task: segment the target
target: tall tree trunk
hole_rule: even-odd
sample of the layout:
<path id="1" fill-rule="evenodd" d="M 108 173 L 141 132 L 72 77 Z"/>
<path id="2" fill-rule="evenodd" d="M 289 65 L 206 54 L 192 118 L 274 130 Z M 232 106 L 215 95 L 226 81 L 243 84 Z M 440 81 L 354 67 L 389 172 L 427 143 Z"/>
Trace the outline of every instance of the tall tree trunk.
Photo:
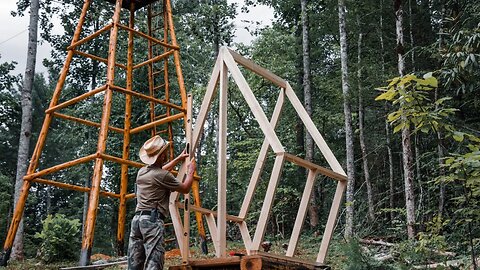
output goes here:
<path id="1" fill-rule="evenodd" d="M 417 133 L 414 137 L 415 162 L 416 176 L 416 177 L 419 187 L 420 193 L 419 195 L 417 208 L 420 213 L 421 220 L 420 221 L 422 225 L 423 223 L 423 218 L 424 216 L 422 210 L 424 208 L 423 204 L 424 198 L 424 192 L 422 182 L 421 170 L 420 159 L 420 152 L 419 141 L 420 139 Z"/>
<path id="2" fill-rule="evenodd" d="M 395 191 L 394 186 L 394 171 L 393 158 L 388 121 L 385 121 L 386 139 L 388 160 L 389 172 L 389 205 L 390 209 L 395 208 L 394 199 L 394 195 Z M 386 74 L 385 73 L 385 56 L 384 58 L 385 48 L 383 36 L 383 6 L 384 0 L 380 0 L 380 7 L 379 28 L 380 32 L 379 35 L 381 51 L 381 64 L 382 78 L 385 78 Z M 390 210 L 390 220 L 393 221 L 394 217 L 394 212 Z M 389 110 L 384 110 L 387 111 Z"/>
<path id="3" fill-rule="evenodd" d="M 412 9 L 412 5 L 411 0 L 409 0 L 408 4 L 409 12 L 409 34 L 411 50 L 411 63 L 412 71 L 415 71 L 415 53 L 414 49 L 415 47 L 413 33 L 413 22 L 412 20 L 413 16 Z M 418 160 L 417 161 L 418 163 Z"/>
<path id="4" fill-rule="evenodd" d="M 414 227 L 415 221 L 415 211 L 414 188 L 413 182 L 414 178 L 413 167 L 413 161 L 410 129 L 408 125 L 406 125 L 402 130 L 402 151 L 403 163 L 405 195 L 407 218 L 407 231 L 409 239 L 414 239 L 415 235 L 415 231 Z M 405 71 L 404 50 L 403 25 L 403 6 L 402 0 L 394 0 L 395 21 L 396 27 L 397 46 L 398 66 L 398 72 L 400 76 L 404 76 Z"/>
<path id="5" fill-rule="evenodd" d="M 304 124 L 303 123 L 298 115 L 299 114 L 295 114 L 295 119 L 296 149 L 296 153 L 304 158 L 305 148 Z M 297 54 L 296 64 L 297 76 L 296 81 L 299 86 L 303 84 L 303 54 Z M 306 171 L 304 167 L 300 166 L 297 166 L 297 176 L 299 183 L 305 180 Z M 301 48 L 303 43 L 302 38 L 302 27 L 296 27 L 295 33 L 298 47 Z M 299 99 L 302 100 L 304 99 L 304 93 L 302 88 L 301 90 L 298 86 L 296 93 Z"/>
<path id="6" fill-rule="evenodd" d="M 440 174 L 440 175 L 444 175 L 444 169 L 442 165 L 444 156 L 443 149 L 443 143 L 441 131 L 437 131 L 437 150 Z M 443 21 L 445 17 L 445 5 L 444 1 L 441 1 L 441 17 L 439 31 L 439 37 L 438 42 L 439 46 L 438 48 L 440 53 L 442 53 L 444 49 L 444 45 L 443 30 L 444 25 Z M 440 183 L 439 198 L 439 207 L 438 205 L 439 217 L 443 216 L 445 201 L 445 184 L 443 181 Z M 435 102 L 438 98 L 438 88 L 435 88 Z M 438 108 L 438 104 L 436 104 L 436 109 Z"/>
<path id="7" fill-rule="evenodd" d="M 389 205 L 390 209 L 394 209 L 395 208 L 394 197 L 395 192 L 394 177 L 393 155 L 392 153 L 391 142 L 390 138 L 389 125 L 387 121 L 385 121 L 386 137 L 387 151 L 389 167 Z M 395 217 L 394 212 L 390 210 L 390 220 L 393 221 Z"/>
<path id="8" fill-rule="evenodd" d="M 353 132 L 352 125 L 352 120 L 350 99 L 351 100 L 349 87 L 348 72 L 347 40 L 346 23 L 345 0 L 338 0 L 339 25 L 340 41 L 341 64 L 342 76 L 342 86 L 345 123 L 346 141 L 347 168 L 348 181 L 346 195 L 346 205 L 347 203 L 346 213 L 345 230 L 344 234 L 347 239 L 351 238 L 353 234 L 354 200 L 355 177 L 354 172 Z"/>
<path id="9" fill-rule="evenodd" d="M 304 101 L 304 105 L 307 112 L 310 117 L 312 116 L 312 112 L 311 81 L 310 58 L 309 37 L 309 24 L 308 13 L 307 0 L 301 0 L 301 9 L 302 31 L 303 65 L 303 79 Z M 318 225 L 318 210 L 316 204 L 316 192 L 312 192 L 309 205 L 308 207 L 309 219 L 311 227 L 314 228 Z M 314 145 L 312 136 L 307 132 L 305 132 L 305 146 L 306 154 L 305 159 L 308 161 L 313 162 L 314 149 Z"/>
<path id="10" fill-rule="evenodd" d="M 356 18 L 358 29 L 359 29 L 357 45 L 357 67 L 358 101 L 358 113 L 359 137 L 362 159 L 362 164 L 364 173 L 364 177 L 367 189 L 368 216 L 371 222 L 375 217 L 374 210 L 373 191 L 369 173 L 368 160 L 367 153 L 367 149 L 365 141 L 364 128 L 364 113 L 363 98 L 362 77 L 363 73 L 362 58 L 362 49 L 363 35 L 361 23 L 359 14 L 357 12 Z"/>
<path id="11" fill-rule="evenodd" d="M 443 161 L 444 155 L 443 147 L 442 132 L 438 130 L 437 131 L 436 133 L 437 137 L 437 150 L 439 169 L 439 174 L 444 176 L 445 172 L 443 165 Z M 439 197 L 438 214 L 441 218 L 443 216 L 445 201 L 445 184 L 442 180 L 440 183 Z M 438 97 L 438 91 L 439 90 L 435 89 L 435 101 L 437 101 Z M 437 111 L 438 107 L 438 104 L 435 105 Z"/>
<path id="12" fill-rule="evenodd" d="M 20 191 L 23 183 L 23 178 L 25 175 L 27 170 L 29 150 L 29 146 L 32 126 L 32 93 L 35 70 L 37 49 L 38 14 L 39 12 L 39 0 L 31 0 L 30 5 L 30 12 L 29 31 L 28 44 L 27 61 L 24 82 L 21 91 L 22 117 L 17 162 L 17 167 L 14 199 L 16 203 L 20 195 Z M 19 260 L 23 259 L 23 236 L 24 232 L 23 217 L 19 223 L 12 249 L 11 258 L 15 260 Z"/>

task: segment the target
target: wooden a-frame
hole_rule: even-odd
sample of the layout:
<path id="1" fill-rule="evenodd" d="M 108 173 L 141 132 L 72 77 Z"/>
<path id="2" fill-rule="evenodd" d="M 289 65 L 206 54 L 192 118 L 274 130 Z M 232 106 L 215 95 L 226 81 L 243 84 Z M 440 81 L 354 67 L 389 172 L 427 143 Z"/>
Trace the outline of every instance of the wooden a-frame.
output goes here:
<path id="1" fill-rule="evenodd" d="M 293 230 L 286 253 L 286 257 L 293 257 L 305 218 L 308 204 L 317 174 L 321 174 L 338 181 L 335 193 L 316 261 L 320 263 L 324 263 L 328 248 L 347 182 L 347 177 L 344 171 L 287 81 L 223 46 L 220 51 L 204 96 L 191 138 L 192 152 L 196 150 L 210 106 L 216 94 L 218 84 L 219 93 L 218 162 L 218 210 L 214 211 L 190 205 L 178 203 L 178 193 L 172 193 L 170 200 L 170 211 L 181 250 L 184 263 L 188 260 L 188 233 L 189 219 L 187 208 L 205 214 L 211 237 L 213 241 L 217 257 L 226 257 L 226 221 L 232 221 L 238 224 L 243 240 L 248 255 L 258 253 L 265 233 L 267 223 L 284 163 L 291 162 L 308 170 L 308 175 Z M 265 137 L 244 198 L 239 214 L 235 216 L 227 214 L 226 209 L 227 160 L 226 156 L 227 138 L 227 105 L 228 71 L 234 80 L 260 127 Z M 331 170 L 308 161 L 286 152 L 284 147 L 275 133 L 275 128 L 280 116 L 283 105 L 286 99 L 290 102 L 326 160 Z M 269 121 L 240 70 L 238 64 L 268 80 L 280 88 L 278 98 L 271 118 Z M 245 220 L 258 182 L 263 169 L 269 147 L 271 147 L 276 156 L 264 200 L 260 216 L 252 239 Z M 184 223 L 182 226 L 179 208 L 185 208 Z M 181 169 L 179 175 L 184 173 Z"/>

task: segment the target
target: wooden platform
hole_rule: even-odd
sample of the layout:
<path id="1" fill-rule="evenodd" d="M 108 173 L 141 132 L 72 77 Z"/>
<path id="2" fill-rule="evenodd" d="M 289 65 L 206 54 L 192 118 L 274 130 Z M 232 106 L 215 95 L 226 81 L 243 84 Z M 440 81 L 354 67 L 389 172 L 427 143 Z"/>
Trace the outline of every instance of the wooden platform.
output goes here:
<path id="1" fill-rule="evenodd" d="M 288 269 L 293 270 L 327 269 L 331 268 L 323 264 L 301 260 L 294 258 L 266 253 L 259 253 L 259 254 L 247 256 L 233 256 L 225 258 L 206 259 L 198 260 L 190 260 L 186 265 L 171 266 L 168 270 L 189 270 L 204 269 L 227 270 L 256 270 L 269 269 L 284 270 Z"/>

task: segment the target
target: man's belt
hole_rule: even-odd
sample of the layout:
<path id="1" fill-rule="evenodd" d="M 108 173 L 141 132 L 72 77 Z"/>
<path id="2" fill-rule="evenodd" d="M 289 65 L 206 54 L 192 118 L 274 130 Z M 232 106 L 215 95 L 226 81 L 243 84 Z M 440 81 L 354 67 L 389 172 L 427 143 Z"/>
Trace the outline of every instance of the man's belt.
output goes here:
<path id="1" fill-rule="evenodd" d="M 163 220 L 165 220 L 165 216 L 160 212 L 157 210 L 158 211 L 152 210 L 143 210 L 135 212 L 135 215 L 141 215 L 139 216 L 146 215 L 150 216 L 156 212 L 157 212 L 159 218 Z"/>

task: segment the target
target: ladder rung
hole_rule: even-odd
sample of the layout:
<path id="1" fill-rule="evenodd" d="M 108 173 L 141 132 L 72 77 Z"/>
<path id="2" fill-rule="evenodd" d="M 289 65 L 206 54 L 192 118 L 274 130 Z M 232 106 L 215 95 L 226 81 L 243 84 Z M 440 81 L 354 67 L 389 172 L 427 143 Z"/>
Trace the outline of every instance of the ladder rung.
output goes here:
<path id="1" fill-rule="evenodd" d="M 165 227 L 170 226 L 174 225 L 172 224 L 174 223 L 164 223 L 164 225 Z"/>
<path id="2" fill-rule="evenodd" d="M 157 120 L 163 118 L 167 116 L 167 114 L 160 114 L 162 115 L 155 116 L 155 120 Z"/>
<path id="3" fill-rule="evenodd" d="M 167 130 L 160 130 L 162 131 L 157 132 L 161 134 L 166 133 L 169 131 Z"/>
<path id="4" fill-rule="evenodd" d="M 150 15 L 152 19 L 153 18 L 156 17 L 160 15 L 163 15 L 163 11 L 159 11 L 161 12 L 153 13 Z"/>
<path id="5" fill-rule="evenodd" d="M 159 70 L 161 71 L 156 71 L 151 74 L 154 76 L 163 72 L 163 70 Z"/>
<path id="6" fill-rule="evenodd" d="M 176 240 L 175 238 L 169 238 L 171 239 L 166 239 L 165 242 L 172 242 Z"/>
<path id="7" fill-rule="evenodd" d="M 164 84 L 157 86 L 152 89 L 155 91 L 156 91 L 164 87 L 166 85 Z"/>

